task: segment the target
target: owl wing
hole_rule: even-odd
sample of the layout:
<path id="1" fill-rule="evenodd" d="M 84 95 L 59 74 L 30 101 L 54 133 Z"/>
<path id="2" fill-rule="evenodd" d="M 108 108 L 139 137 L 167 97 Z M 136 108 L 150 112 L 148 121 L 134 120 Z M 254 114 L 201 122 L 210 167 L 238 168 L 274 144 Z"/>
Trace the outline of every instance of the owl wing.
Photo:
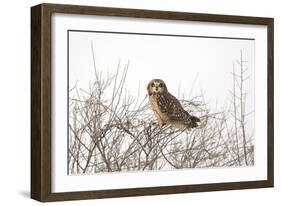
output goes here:
<path id="1" fill-rule="evenodd" d="M 191 115 L 186 111 L 185 111 L 179 101 L 174 96 L 169 93 L 165 95 L 161 95 L 158 99 L 157 97 L 157 103 L 159 108 L 161 112 L 166 114 L 169 118 L 169 119 L 179 121 L 185 121 Z"/>

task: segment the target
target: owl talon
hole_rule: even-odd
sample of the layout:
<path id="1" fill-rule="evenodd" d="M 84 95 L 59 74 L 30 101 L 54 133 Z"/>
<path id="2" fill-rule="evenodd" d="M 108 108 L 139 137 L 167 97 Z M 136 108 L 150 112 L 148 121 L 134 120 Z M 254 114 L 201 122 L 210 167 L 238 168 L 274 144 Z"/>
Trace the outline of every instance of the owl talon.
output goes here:
<path id="1" fill-rule="evenodd" d="M 158 126 L 162 127 L 166 125 L 166 123 L 163 123 L 154 122 L 150 123 L 150 126 Z"/>
<path id="2" fill-rule="evenodd" d="M 149 124 L 151 125 L 149 126 L 154 126 L 158 123 L 155 122 L 153 122 Z"/>

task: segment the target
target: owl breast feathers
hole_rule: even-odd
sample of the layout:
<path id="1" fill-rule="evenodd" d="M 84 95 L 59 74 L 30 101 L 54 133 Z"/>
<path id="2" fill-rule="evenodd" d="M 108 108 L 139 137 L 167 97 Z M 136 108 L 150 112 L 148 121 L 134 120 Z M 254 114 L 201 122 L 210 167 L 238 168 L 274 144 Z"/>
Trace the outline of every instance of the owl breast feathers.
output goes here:
<path id="1" fill-rule="evenodd" d="M 148 90 L 150 103 L 155 116 L 157 120 L 160 124 L 170 124 L 178 128 L 194 128 L 198 126 L 198 122 L 200 122 L 200 119 L 196 117 L 191 115 L 186 111 L 183 108 L 179 101 L 171 94 L 167 91 L 167 88 L 165 84 L 162 80 L 152 80 L 148 86 Z M 157 84 L 157 82 L 162 82 L 159 84 Z M 164 89 L 160 90 L 162 86 Z"/>

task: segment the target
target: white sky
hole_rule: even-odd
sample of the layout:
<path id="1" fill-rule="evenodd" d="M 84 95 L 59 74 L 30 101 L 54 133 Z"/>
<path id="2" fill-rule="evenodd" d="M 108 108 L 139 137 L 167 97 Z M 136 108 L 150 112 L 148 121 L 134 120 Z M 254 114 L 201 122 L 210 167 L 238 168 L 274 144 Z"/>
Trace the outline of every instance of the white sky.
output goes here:
<path id="1" fill-rule="evenodd" d="M 87 89 L 89 85 L 89 81 L 94 78 L 91 44 L 92 41 L 95 54 L 96 64 L 99 70 L 102 70 L 104 74 L 116 71 L 118 60 L 124 66 L 129 59 L 130 63 L 127 79 L 126 87 L 131 94 L 136 95 L 140 84 L 140 90 L 141 100 L 146 94 L 146 88 L 147 84 L 151 79 L 160 78 L 166 82 L 169 91 L 176 96 L 178 96 L 178 88 L 181 87 L 181 92 L 186 98 L 200 95 L 202 89 L 205 93 L 206 100 L 210 103 L 211 109 L 215 110 L 216 103 L 220 107 L 224 105 L 227 96 L 229 97 L 229 90 L 232 90 L 232 62 L 240 59 L 240 51 L 242 48 L 243 54 L 243 58 L 248 61 L 247 65 L 249 69 L 250 78 L 246 81 L 244 86 L 248 94 L 246 102 L 246 112 L 254 111 L 254 74 L 255 40 L 249 40 L 226 39 L 208 38 L 186 37 L 142 35 L 82 32 L 69 32 L 69 86 L 72 87 L 77 80 L 79 88 Z"/>

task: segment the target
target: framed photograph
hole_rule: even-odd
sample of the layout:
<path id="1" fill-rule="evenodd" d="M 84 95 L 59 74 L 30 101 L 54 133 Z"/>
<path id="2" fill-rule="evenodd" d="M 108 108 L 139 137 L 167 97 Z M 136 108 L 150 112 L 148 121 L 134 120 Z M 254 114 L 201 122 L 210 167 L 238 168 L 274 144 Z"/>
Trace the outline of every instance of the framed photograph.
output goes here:
<path id="1" fill-rule="evenodd" d="M 273 18 L 268 18 L 129 9 L 49 4 L 42 4 L 31 7 L 31 197 L 42 202 L 68 200 L 180 193 L 241 189 L 273 187 L 274 172 L 273 157 L 274 151 L 273 132 L 274 128 L 273 53 Z"/>

